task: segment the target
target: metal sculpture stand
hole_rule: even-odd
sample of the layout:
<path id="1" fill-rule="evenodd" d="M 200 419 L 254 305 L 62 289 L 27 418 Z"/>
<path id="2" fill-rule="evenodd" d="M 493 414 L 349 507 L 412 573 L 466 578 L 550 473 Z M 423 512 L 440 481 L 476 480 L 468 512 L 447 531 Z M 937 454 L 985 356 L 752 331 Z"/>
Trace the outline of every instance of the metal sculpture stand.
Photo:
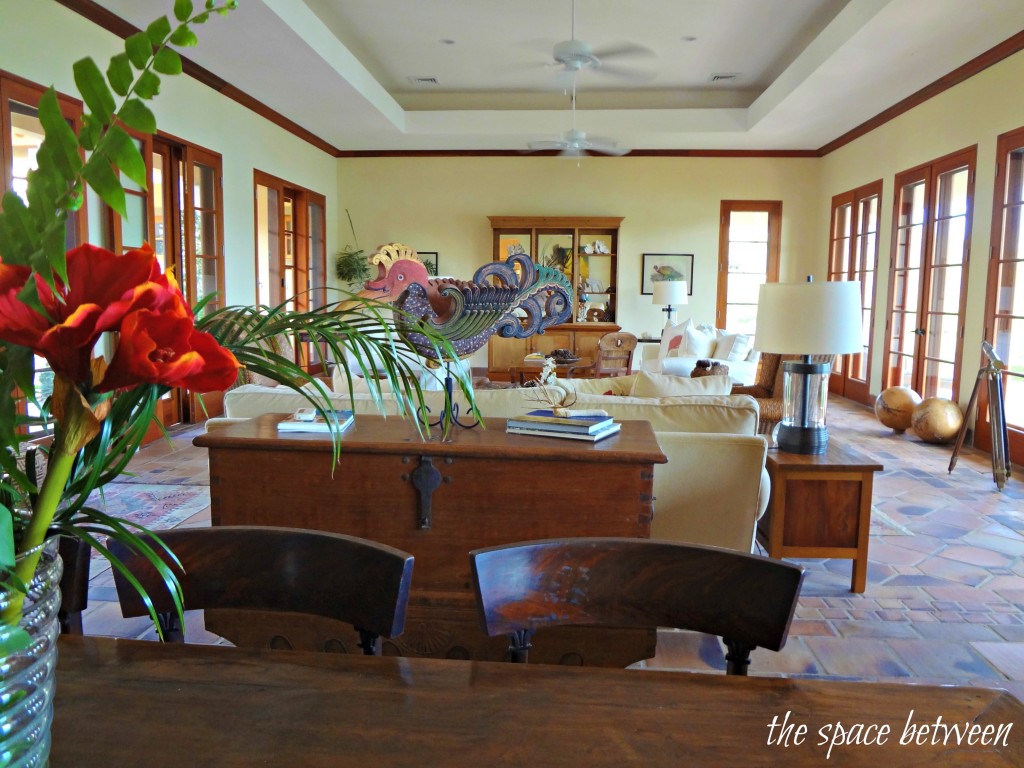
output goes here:
<path id="1" fill-rule="evenodd" d="M 995 352 L 990 343 L 986 341 L 982 346 L 988 362 L 985 366 L 980 369 L 965 413 L 963 422 L 957 437 L 948 470 L 950 474 L 956 464 L 965 439 L 970 417 L 976 406 L 983 381 L 987 383 L 993 478 L 998 490 L 1002 490 L 1011 473 L 1007 425 L 1005 418 L 1003 387 L 1003 374 L 1018 375 L 1005 370 L 1005 364 Z"/>
<path id="2" fill-rule="evenodd" d="M 432 427 L 440 427 L 446 431 L 452 425 L 467 429 L 478 427 L 480 422 L 474 415 L 472 422 L 465 422 L 459 420 L 459 405 L 453 399 L 454 385 L 454 380 L 451 373 L 451 361 L 445 361 L 445 377 L 444 381 L 445 399 L 442 412 L 436 421 L 427 423 Z M 426 408 L 428 414 L 430 409 Z"/>

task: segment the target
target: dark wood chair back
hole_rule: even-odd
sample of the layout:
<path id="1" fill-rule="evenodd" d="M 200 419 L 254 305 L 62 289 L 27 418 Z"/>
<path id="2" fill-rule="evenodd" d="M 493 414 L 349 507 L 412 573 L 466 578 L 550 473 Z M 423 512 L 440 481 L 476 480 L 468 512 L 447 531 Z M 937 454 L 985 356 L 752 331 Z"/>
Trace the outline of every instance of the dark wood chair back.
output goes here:
<path id="1" fill-rule="evenodd" d="M 785 644 L 803 578 L 802 568 L 774 560 L 719 548 L 628 538 L 577 538 L 535 541 L 477 550 L 469 554 L 482 625 L 489 636 L 510 635 L 512 661 L 528 661 L 529 640 L 537 628 L 565 625 L 598 625 L 626 627 L 675 627 L 721 636 L 728 647 L 727 673 L 745 675 L 751 651 L 757 646 L 779 651 Z"/>
<path id="2" fill-rule="evenodd" d="M 173 566 L 181 585 L 185 609 L 241 609 L 274 613 L 282 612 L 327 618 L 353 625 L 360 634 L 364 654 L 373 655 L 379 651 L 379 636 L 396 637 L 403 632 L 414 560 L 412 554 L 378 543 L 346 535 L 309 530 L 270 527 L 224 526 L 208 528 L 180 529 L 154 532 L 180 561 L 181 567 Z M 107 545 L 141 584 L 159 614 L 165 639 L 184 641 L 183 630 L 177 623 L 170 592 L 154 567 L 143 557 L 112 539 Z M 144 600 L 128 579 L 114 568 L 115 584 L 124 617 L 148 615 Z M 264 640 L 242 644 L 271 645 L 272 633 Z M 160 550 L 164 562 L 173 563 L 169 555 Z M 150 536 L 142 539 L 159 550 Z"/>

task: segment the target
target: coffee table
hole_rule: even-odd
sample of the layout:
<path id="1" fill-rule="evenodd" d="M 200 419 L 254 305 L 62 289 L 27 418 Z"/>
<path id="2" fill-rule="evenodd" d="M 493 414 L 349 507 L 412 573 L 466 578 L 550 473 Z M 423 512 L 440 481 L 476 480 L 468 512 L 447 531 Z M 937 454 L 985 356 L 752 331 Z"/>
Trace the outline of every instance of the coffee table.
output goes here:
<path id="1" fill-rule="evenodd" d="M 884 468 L 835 436 L 830 436 L 826 454 L 805 455 L 768 450 L 766 466 L 771 482 L 771 494 L 768 508 L 758 524 L 758 538 L 773 558 L 836 558 L 853 560 L 850 591 L 860 593 L 865 591 L 868 551 L 873 475 Z"/>

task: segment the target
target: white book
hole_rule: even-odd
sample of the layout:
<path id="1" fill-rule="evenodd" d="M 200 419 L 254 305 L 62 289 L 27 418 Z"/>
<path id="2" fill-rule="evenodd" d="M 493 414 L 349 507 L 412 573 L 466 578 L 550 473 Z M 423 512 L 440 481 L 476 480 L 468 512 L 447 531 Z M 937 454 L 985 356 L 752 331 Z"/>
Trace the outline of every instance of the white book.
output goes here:
<path id="1" fill-rule="evenodd" d="M 621 428 L 621 423 L 613 423 L 612 425 L 598 432 L 592 434 L 576 432 L 565 432 L 542 429 L 531 429 L 515 427 L 506 427 L 506 433 L 513 434 L 570 439 L 581 440 L 591 442 L 596 442 L 613 435 L 619 432 Z"/>
<path id="2" fill-rule="evenodd" d="M 326 433 L 330 432 L 330 426 L 323 415 L 314 411 L 312 417 L 308 413 L 309 409 L 302 409 L 290 418 L 282 421 L 277 424 L 278 431 L 291 432 L 313 432 Z M 338 409 L 333 411 L 338 431 L 346 430 L 354 421 L 354 415 L 352 410 L 344 409 Z"/>

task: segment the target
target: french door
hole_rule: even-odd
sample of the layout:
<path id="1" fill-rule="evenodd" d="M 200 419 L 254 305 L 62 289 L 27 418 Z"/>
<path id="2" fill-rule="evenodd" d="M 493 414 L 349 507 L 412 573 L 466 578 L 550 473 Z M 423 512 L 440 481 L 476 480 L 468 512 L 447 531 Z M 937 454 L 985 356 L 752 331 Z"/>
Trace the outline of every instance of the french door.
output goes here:
<path id="1" fill-rule="evenodd" d="M 1024 128 L 999 136 L 997 147 L 997 170 L 993 211 L 992 244 L 987 289 L 985 335 L 1005 364 L 1009 373 L 1004 376 L 1004 400 L 1011 461 L 1024 465 L 1024 230 L 1021 225 L 1024 211 Z M 991 451 L 991 426 L 988 416 L 987 388 L 983 388 L 980 397 L 976 430 L 976 446 Z"/>
<path id="2" fill-rule="evenodd" d="M 283 305 L 290 311 L 306 311 L 324 306 L 326 299 L 326 197 L 260 171 L 254 171 L 254 186 L 256 239 L 256 291 L 258 304 L 274 307 Z M 295 344 L 296 360 L 312 373 L 324 371 L 323 350 L 299 339 Z"/>
<path id="3" fill-rule="evenodd" d="M 829 382 L 830 391 L 867 405 L 872 402 L 869 387 L 871 360 L 871 341 L 874 316 L 875 280 L 879 252 L 878 227 L 882 186 L 882 180 L 833 197 L 830 233 L 830 262 L 828 279 L 834 281 L 853 280 L 861 283 L 862 352 L 839 357 Z"/>
<path id="4" fill-rule="evenodd" d="M 212 293 L 213 297 L 206 305 L 207 311 L 224 305 L 223 217 L 221 155 L 158 135 L 153 140 L 150 196 L 152 203 L 152 232 L 150 241 L 165 270 L 171 270 L 180 284 L 185 299 L 191 306 Z M 204 393 L 201 403 L 197 394 L 173 390 L 160 401 L 160 417 L 163 424 L 190 423 L 221 413 L 221 393 Z"/>
<path id="5" fill-rule="evenodd" d="M 958 399 L 962 358 L 963 323 L 967 284 L 976 146 L 900 174 L 896 178 L 887 329 L 887 345 L 883 386 L 908 386 L 922 396 Z"/>
<path id="6" fill-rule="evenodd" d="M 720 212 L 719 258 L 716 315 L 716 326 L 735 332 L 754 334 L 760 285 L 766 282 L 777 282 L 779 277 L 782 205 L 781 201 L 750 201 L 722 200 Z"/>

